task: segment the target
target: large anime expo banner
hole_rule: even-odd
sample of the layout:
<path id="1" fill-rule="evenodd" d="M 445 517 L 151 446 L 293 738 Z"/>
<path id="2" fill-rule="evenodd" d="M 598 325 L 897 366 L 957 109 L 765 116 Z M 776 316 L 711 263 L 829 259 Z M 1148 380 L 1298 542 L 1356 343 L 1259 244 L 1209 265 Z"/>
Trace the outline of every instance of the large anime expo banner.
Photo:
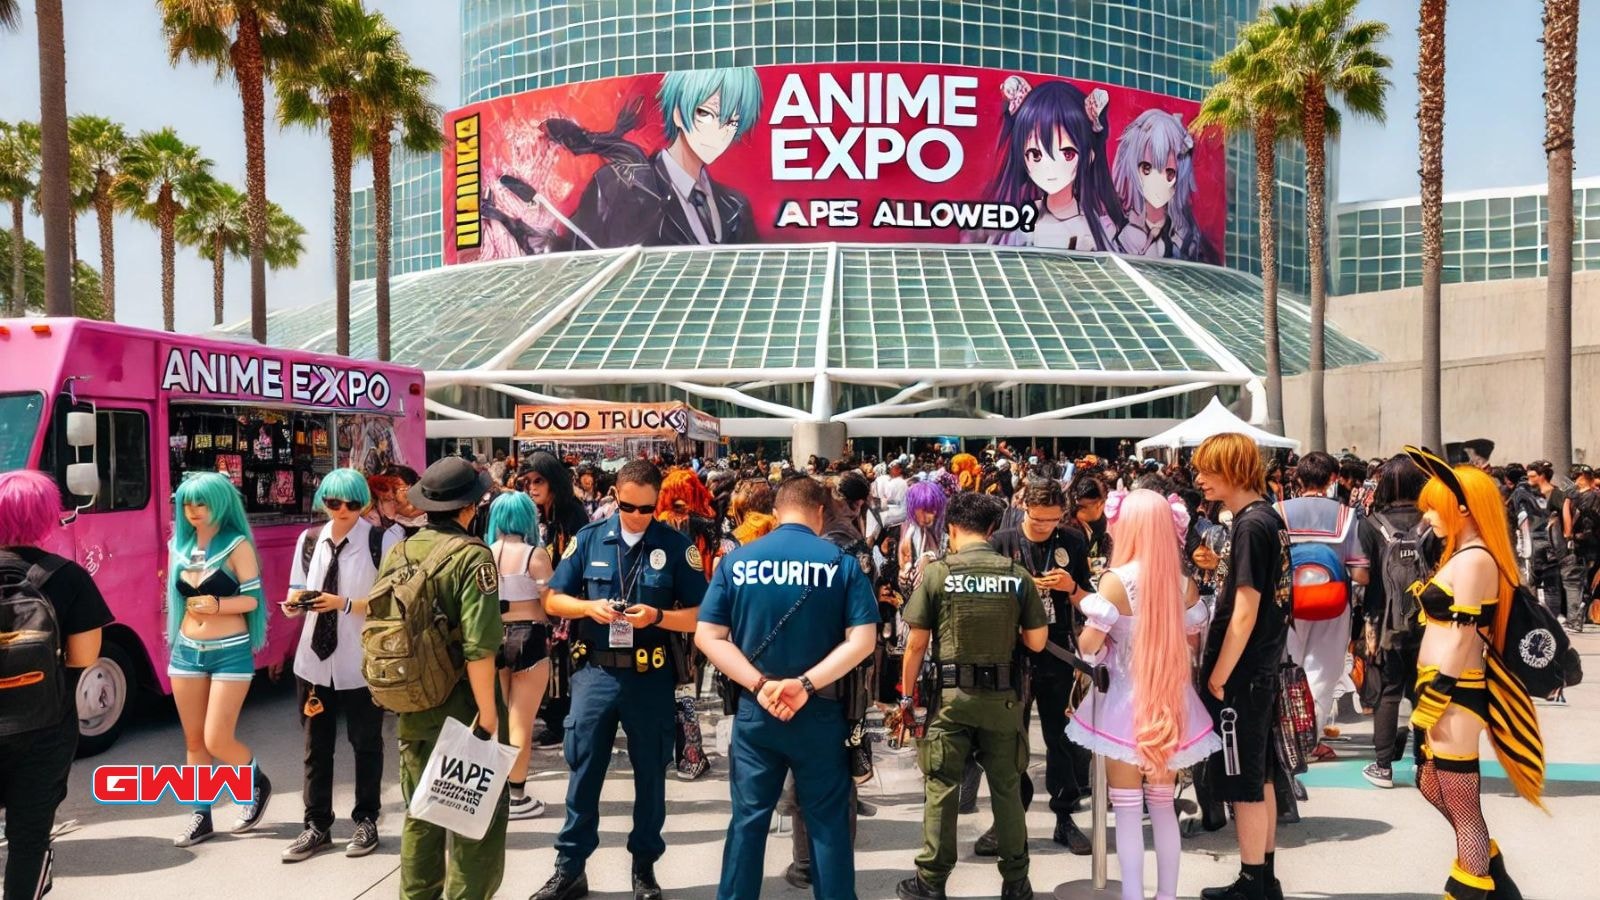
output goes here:
<path id="1" fill-rule="evenodd" d="M 445 262 L 488 260 L 578 249 L 697 244 L 786 243 L 815 241 L 987 243 L 1218 261 L 1226 221 L 1225 154 L 1220 138 L 1192 136 L 1186 127 L 1199 106 L 1152 93 L 1045 76 L 966 67 L 860 63 L 713 69 L 614 78 L 528 92 L 466 107 L 448 116 L 445 170 Z"/>

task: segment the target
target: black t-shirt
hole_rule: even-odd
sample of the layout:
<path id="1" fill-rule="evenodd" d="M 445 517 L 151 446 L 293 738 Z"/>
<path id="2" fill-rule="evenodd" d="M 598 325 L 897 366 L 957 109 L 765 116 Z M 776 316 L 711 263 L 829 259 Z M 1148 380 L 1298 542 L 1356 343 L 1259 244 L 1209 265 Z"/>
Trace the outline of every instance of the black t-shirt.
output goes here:
<path id="1" fill-rule="evenodd" d="M 1284 521 L 1266 501 L 1256 501 L 1235 515 L 1221 566 L 1222 589 L 1218 592 L 1213 621 L 1207 638 L 1203 670 L 1209 674 L 1215 667 L 1232 617 L 1237 589 L 1253 588 L 1259 592 L 1260 604 L 1251 635 L 1229 679 L 1229 686 L 1236 688 L 1247 686 L 1253 681 L 1272 678 L 1283 656 L 1292 613 L 1291 595 L 1292 579 L 1288 550 L 1289 538 Z"/>
<path id="2" fill-rule="evenodd" d="M 1552 485 L 1552 489 L 1547 499 L 1548 529 L 1551 543 L 1558 554 L 1566 554 L 1569 543 L 1565 536 L 1564 509 L 1570 493 L 1558 486 Z"/>
<path id="3" fill-rule="evenodd" d="M 110 624 L 114 618 L 92 578 L 80 565 L 68 560 L 42 585 L 41 593 L 53 604 L 63 640 L 69 635 L 90 631 Z M 57 558 L 55 554 L 33 547 L 17 547 L 4 550 L 21 559 L 29 567 L 48 559 Z"/>
<path id="4" fill-rule="evenodd" d="M 1019 527 L 998 532 L 991 537 L 990 544 L 995 551 L 1010 558 L 1035 577 L 1056 567 L 1066 570 L 1077 585 L 1092 591 L 1087 544 L 1082 536 L 1059 526 L 1045 542 L 1034 542 L 1026 538 Z M 1075 647 L 1075 628 L 1082 623 L 1074 620 L 1075 610 L 1070 601 L 1070 594 L 1053 589 L 1044 599 L 1049 625 L 1049 639 L 1061 647 Z"/>

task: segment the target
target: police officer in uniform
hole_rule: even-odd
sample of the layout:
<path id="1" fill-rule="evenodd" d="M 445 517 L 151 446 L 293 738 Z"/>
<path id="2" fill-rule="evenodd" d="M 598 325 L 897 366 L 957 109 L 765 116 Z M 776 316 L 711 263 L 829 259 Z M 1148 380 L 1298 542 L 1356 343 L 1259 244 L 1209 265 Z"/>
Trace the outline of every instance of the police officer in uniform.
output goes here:
<path id="1" fill-rule="evenodd" d="M 454 539 L 464 541 L 437 574 L 432 593 L 450 623 L 458 625 L 466 675 L 441 706 L 420 712 L 400 713 L 397 718 L 402 798 L 408 806 L 447 717 L 469 725 L 476 716 L 479 737 L 497 734 L 504 743 L 494 661 L 502 639 L 498 589 L 498 569 L 488 548 L 467 532 L 479 500 L 492 488 L 491 479 L 460 457 L 446 457 L 430 466 L 409 493 L 409 503 L 427 514 L 427 525 L 390 552 L 380 569 L 379 578 L 398 566 L 424 561 L 438 543 Z M 509 805 L 506 793 L 501 793 L 488 832 L 478 841 L 451 834 L 439 826 L 407 817 L 401 832 L 401 897 L 434 900 L 443 896 L 484 900 L 494 895 L 503 878 Z"/>
<path id="2" fill-rule="evenodd" d="M 696 643 L 716 667 L 744 690 L 735 718 L 729 756 L 733 810 L 724 850 L 718 900 L 743 900 L 760 896 L 768 826 L 788 772 L 793 771 L 809 833 L 812 891 L 819 900 L 854 900 L 854 864 L 848 810 L 854 799 L 843 745 L 849 729 L 840 701 L 842 679 L 873 652 L 879 618 L 869 579 L 854 558 L 820 537 L 830 490 L 812 477 L 797 477 L 781 484 L 774 503 L 780 525 L 767 538 L 729 553 L 718 567 L 701 608 Z"/>
<path id="3" fill-rule="evenodd" d="M 617 514 L 580 530 L 556 568 L 545 603 L 548 614 L 574 620 L 572 702 L 564 743 L 564 756 L 572 770 L 566 800 L 567 818 L 556 841 L 557 870 L 532 900 L 569 900 L 587 895 L 586 862 L 598 846 L 599 800 L 619 723 L 627 737 L 635 787 L 633 826 L 627 845 L 633 857 L 632 884 L 636 900 L 659 900 L 661 892 L 652 869 L 664 851 L 665 769 L 673 755 L 676 675 L 675 648 L 668 632 L 692 633 L 706 584 L 701 557 L 686 537 L 654 518 L 663 476 L 649 461 L 633 460 L 620 469 L 616 482 Z"/>
<path id="4" fill-rule="evenodd" d="M 1026 827 L 1019 785 L 1029 754 L 1020 693 L 1024 676 L 1018 641 L 1033 653 L 1045 649 L 1049 622 L 1034 581 L 1026 569 L 991 549 L 987 540 L 1003 518 L 1004 503 L 986 494 L 963 492 L 952 497 L 945 511 L 951 550 L 945 559 L 931 562 L 902 614 L 910 630 L 902 674 L 902 685 L 915 684 L 932 637 L 939 685 L 936 710 L 930 713 L 925 736 L 918 744 L 919 763 L 927 778 L 924 819 L 924 848 L 916 860 L 917 873 L 896 886 L 901 900 L 943 900 L 945 884 L 955 864 L 957 812 L 964 763 L 974 748 L 990 783 L 1004 900 L 1028 900 L 1034 896 L 1030 882 Z M 901 698 L 902 723 L 914 724 L 913 698 Z"/>
<path id="5" fill-rule="evenodd" d="M 1066 506 L 1065 493 L 1056 480 L 1029 478 L 1022 491 L 1023 516 L 1018 527 L 997 532 L 990 541 L 996 551 L 1027 569 L 1041 593 L 1049 623 L 1046 651 L 1032 655 L 1032 697 L 1036 699 L 1046 750 L 1045 784 L 1051 810 L 1057 817 L 1052 839 L 1078 856 L 1091 852 L 1090 840 L 1070 818 L 1074 805 L 1092 792 L 1087 772 L 1091 754 L 1065 737 L 1066 715 L 1077 672 L 1061 656 L 1077 652 L 1076 636 L 1084 621 L 1074 605 L 1090 591 L 1089 545 L 1082 535 L 1060 525 Z M 982 857 L 995 855 L 993 828 L 979 840 L 974 852 Z M 1022 783 L 1025 809 L 1033 795 L 1031 780 L 1024 776 Z M 976 789 L 975 773 L 969 773 L 971 788 Z"/>

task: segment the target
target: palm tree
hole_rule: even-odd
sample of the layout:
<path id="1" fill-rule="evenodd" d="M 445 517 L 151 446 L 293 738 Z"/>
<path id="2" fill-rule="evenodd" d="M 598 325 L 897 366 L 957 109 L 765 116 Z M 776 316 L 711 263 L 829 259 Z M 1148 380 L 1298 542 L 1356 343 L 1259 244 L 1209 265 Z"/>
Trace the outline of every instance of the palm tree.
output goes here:
<path id="1" fill-rule="evenodd" d="M 291 269 L 297 266 L 304 251 L 305 228 L 276 203 L 270 203 L 269 210 L 268 242 L 265 255 L 267 264 L 273 270 Z"/>
<path id="2" fill-rule="evenodd" d="M 1242 28 L 1238 45 L 1213 63 L 1213 74 L 1219 79 L 1203 101 L 1200 114 L 1190 126 L 1197 133 L 1219 128 L 1224 133 L 1248 133 L 1253 137 L 1263 300 L 1264 352 L 1269 431 L 1283 433 L 1283 390 L 1278 313 L 1277 219 L 1275 211 L 1277 144 L 1298 135 L 1298 99 L 1282 88 L 1275 56 L 1269 51 L 1278 37 L 1275 23 L 1268 14 Z"/>
<path id="3" fill-rule="evenodd" d="M 366 83 L 358 99 L 361 125 L 355 136 L 355 150 L 372 160 L 376 253 L 375 309 L 378 359 L 390 360 L 390 266 L 392 223 L 392 201 L 391 150 L 394 131 L 399 127 L 401 145 L 407 150 L 420 153 L 437 150 L 444 144 L 440 122 L 442 110 L 427 97 L 435 81 L 431 73 L 414 66 L 396 39 L 392 54 L 382 62 L 372 79 Z"/>
<path id="4" fill-rule="evenodd" d="M 39 52 L 41 155 L 40 200 L 44 228 L 46 311 L 51 316 L 71 316 L 74 312 L 72 292 L 73 257 L 70 250 L 73 213 L 70 180 L 71 155 L 68 132 L 63 0 L 36 0 Z"/>
<path id="5" fill-rule="evenodd" d="M 93 179 L 91 202 L 96 212 L 99 233 L 102 304 L 108 320 L 115 321 L 115 263 L 113 226 L 116 204 L 112 189 L 120 173 L 121 157 L 129 141 L 121 125 L 102 117 L 79 114 L 69 121 L 69 135 L 74 147 L 87 167 Z"/>
<path id="6" fill-rule="evenodd" d="M 73 290 L 76 315 L 84 318 L 107 320 L 101 305 L 99 275 L 92 267 L 80 262 L 74 265 Z M 44 311 L 44 251 L 31 240 L 25 242 L 24 294 L 23 311 Z M 12 285 L 14 273 L 10 254 L 0 254 L 0 285 Z M 0 290 L 0 294 L 10 303 L 10 294 L 8 290 Z"/>
<path id="7" fill-rule="evenodd" d="M 1442 336 L 1441 332 L 1443 203 L 1442 198 L 1445 95 L 1445 33 L 1447 0 L 1421 0 L 1419 21 L 1418 122 L 1421 184 L 1423 341 L 1421 382 L 1422 408 L 1422 440 L 1427 447 L 1443 448 L 1442 425 Z"/>
<path id="8" fill-rule="evenodd" d="M 157 0 L 172 63 L 183 57 L 202 65 L 214 65 L 219 79 L 231 77 L 238 86 L 242 103 L 245 146 L 250 248 L 252 334 L 256 342 L 266 341 L 266 251 L 269 208 L 267 199 L 264 136 L 265 108 L 264 81 L 280 67 L 304 62 L 325 32 L 321 0 Z"/>
<path id="9" fill-rule="evenodd" d="M 13 31 L 17 26 L 20 14 L 20 7 L 17 0 L 0 0 L 0 28 Z"/>
<path id="10" fill-rule="evenodd" d="M 1571 337 L 1572 309 L 1572 246 L 1574 231 L 1572 184 L 1579 0 L 1544 0 L 1545 101 L 1549 223 L 1548 228 L 1549 261 L 1547 291 L 1543 442 L 1545 457 L 1562 467 L 1571 461 L 1572 425 Z"/>
<path id="11" fill-rule="evenodd" d="M 350 322 L 349 301 L 351 274 L 350 247 L 350 179 L 354 150 L 354 127 L 358 110 L 358 96 L 398 49 L 398 34 L 381 15 L 368 13 L 358 0 L 330 0 L 330 36 L 309 65 L 280 73 L 277 83 L 279 124 L 317 129 L 327 125 L 332 153 L 336 296 L 336 353 L 348 355 Z"/>
<path id="12" fill-rule="evenodd" d="M 0 122 L 0 200 L 11 203 L 11 271 L 13 276 L 10 315 L 14 317 L 23 315 L 26 290 L 23 280 L 25 271 L 24 203 L 33 195 L 37 186 L 36 174 L 39 165 L 40 139 L 37 126 L 27 122 L 9 123 Z"/>
<path id="13" fill-rule="evenodd" d="M 224 300 L 225 266 L 228 256 L 248 255 L 248 227 L 246 211 L 247 201 L 245 196 L 231 185 L 218 182 L 210 195 L 202 202 L 192 204 L 176 219 L 176 240 L 184 245 L 196 248 L 202 257 L 210 260 L 213 270 L 213 299 L 214 325 L 221 326 L 224 322 Z"/>
<path id="14" fill-rule="evenodd" d="M 1341 119 L 1338 108 L 1381 122 L 1385 118 L 1384 99 L 1390 83 L 1385 74 L 1392 61 L 1376 48 L 1388 35 L 1388 26 L 1378 21 L 1351 21 L 1359 0 L 1312 0 L 1271 9 L 1280 33 L 1276 48 L 1282 70 L 1282 85 L 1299 97 L 1300 128 L 1306 149 L 1307 239 L 1311 284 L 1309 449 L 1326 449 L 1325 390 L 1325 324 L 1327 305 L 1326 240 L 1326 141 L 1339 137 Z"/>
<path id="15" fill-rule="evenodd" d="M 202 156 L 198 148 L 184 143 L 170 127 L 157 132 L 144 132 L 131 142 L 121 161 L 123 176 L 114 188 L 117 198 L 140 218 L 156 224 L 159 230 L 162 264 L 163 327 L 169 331 L 175 330 L 174 286 L 174 261 L 177 217 L 191 206 L 204 203 L 211 195 L 216 184 L 210 173 L 212 161 Z"/>

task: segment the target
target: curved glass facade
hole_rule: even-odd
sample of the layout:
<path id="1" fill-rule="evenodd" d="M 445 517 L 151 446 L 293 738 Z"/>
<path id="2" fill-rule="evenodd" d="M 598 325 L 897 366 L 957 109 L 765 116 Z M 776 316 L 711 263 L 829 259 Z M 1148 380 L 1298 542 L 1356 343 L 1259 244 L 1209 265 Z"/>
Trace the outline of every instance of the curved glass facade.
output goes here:
<path id="1" fill-rule="evenodd" d="M 870 61 L 958 64 L 1032 72 L 1102 82 L 1198 101 L 1211 83 L 1210 63 L 1233 44 L 1240 24 L 1256 16 L 1258 0 L 772 0 L 461 0 L 462 105 L 534 89 L 613 76 L 723 66 Z M 438 265 L 422 248 L 442 244 L 442 198 L 435 178 L 403 178 L 397 157 L 394 273 Z M 1229 140 L 1227 265 L 1259 272 L 1253 147 L 1246 137 Z M 1284 287 L 1300 291 L 1308 287 L 1302 150 L 1285 151 L 1278 164 L 1279 253 Z M 354 240 L 357 275 L 372 273 L 371 236 Z"/>

